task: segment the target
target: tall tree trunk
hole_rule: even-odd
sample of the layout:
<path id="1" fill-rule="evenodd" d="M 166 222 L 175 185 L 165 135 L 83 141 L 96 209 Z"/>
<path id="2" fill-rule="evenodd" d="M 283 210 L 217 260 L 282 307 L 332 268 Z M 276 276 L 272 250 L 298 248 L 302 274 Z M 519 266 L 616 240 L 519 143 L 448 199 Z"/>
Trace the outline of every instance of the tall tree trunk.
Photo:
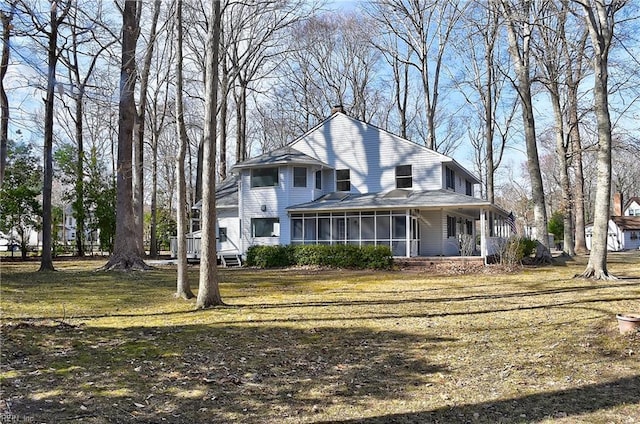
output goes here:
<path id="1" fill-rule="evenodd" d="M 586 246 L 585 227 L 585 215 L 584 182 L 583 166 L 582 145 L 579 126 L 578 107 L 578 87 L 583 74 L 582 67 L 582 55 L 578 54 L 575 65 L 566 47 L 564 49 L 565 56 L 567 87 L 567 120 L 569 127 L 570 146 L 572 159 L 571 164 L 574 172 L 573 193 L 572 199 L 573 203 L 575 226 L 574 225 L 575 234 L 574 238 L 575 242 L 574 252 L 580 254 L 585 254 L 589 251 Z M 579 44 L 584 47 L 587 36 Z"/>
<path id="2" fill-rule="evenodd" d="M 133 205 L 132 170 L 132 155 L 134 123 L 136 116 L 135 98 L 134 97 L 136 77 L 135 51 L 139 25 L 137 8 L 141 4 L 136 0 L 125 0 L 123 13 L 122 42 L 122 54 L 120 84 L 118 147 L 117 170 L 116 229 L 114 244 L 114 252 L 102 269 L 111 270 L 149 269 L 142 258 L 143 255 L 136 240 L 137 233 L 135 227 Z"/>
<path id="3" fill-rule="evenodd" d="M 200 265 L 199 288 L 197 298 L 196 307 L 201 309 L 224 304 L 220 295 L 218 281 L 216 243 L 216 225 L 215 182 L 216 174 L 215 165 L 217 126 L 216 119 L 218 96 L 218 74 L 221 14 L 219 1 L 212 0 L 213 18 L 210 23 L 207 40 L 205 99 L 205 116 L 203 162 L 202 234 L 201 245 L 202 256 Z"/>
<path id="4" fill-rule="evenodd" d="M 195 192 L 194 203 L 201 201 L 203 196 L 203 190 L 202 186 L 203 182 L 203 164 L 204 156 L 203 158 L 204 148 L 204 137 L 198 143 L 197 157 L 196 176 L 196 183 Z"/>
<path id="5" fill-rule="evenodd" d="M 541 25 L 539 30 L 540 48 L 537 49 L 538 61 L 543 72 L 542 82 L 549 94 L 551 102 L 555 124 L 554 130 L 556 141 L 556 157 L 559 168 L 559 183 L 561 191 L 561 198 L 558 210 L 563 216 L 563 252 L 570 256 L 574 256 L 572 201 L 569 173 L 569 154 L 570 138 L 565 129 L 565 112 L 562 106 L 562 94 L 566 91 L 566 82 L 562 79 L 567 75 L 562 71 L 565 66 L 564 59 L 565 55 L 563 49 L 566 44 L 566 32 L 567 10 L 562 3 L 560 7 L 550 6 L 551 15 L 545 25 Z"/>
<path id="6" fill-rule="evenodd" d="M 570 99 L 569 111 L 571 128 L 569 133 L 571 140 L 572 162 L 574 172 L 573 193 L 574 214 L 575 222 L 575 243 L 574 252 L 580 254 L 586 254 L 588 251 L 586 244 L 585 227 L 585 208 L 584 183 L 582 145 L 580 132 L 578 124 L 577 91 L 577 86 L 574 95 L 575 101 Z"/>
<path id="7" fill-rule="evenodd" d="M 144 254 L 144 147 L 145 119 L 147 100 L 148 83 L 152 58 L 155 44 L 157 29 L 157 24 L 160 12 L 161 0 L 155 0 L 148 45 L 146 50 L 142 69 L 140 75 L 140 95 L 138 111 L 136 117 L 133 167 L 134 171 L 133 178 L 133 188 L 134 222 L 136 233 L 136 241 L 139 245 L 138 248 Z M 142 8 L 142 3 L 138 6 Z"/>
<path id="8" fill-rule="evenodd" d="M 593 52 L 592 64 L 594 72 L 594 107 L 597 121 L 598 133 L 597 172 L 597 182 L 591 250 L 588 264 L 581 277 L 600 279 L 616 279 L 607 270 L 607 250 L 608 224 L 610 217 L 611 176 L 611 160 L 612 146 L 611 123 L 608 104 L 608 57 L 614 32 L 615 14 L 626 2 L 618 2 L 607 6 L 601 0 L 580 0 L 577 2 L 583 6 L 586 24 L 590 35 Z"/>
<path id="9" fill-rule="evenodd" d="M 240 80 L 238 90 L 235 95 L 236 109 L 236 162 L 241 162 L 247 159 L 247 140 L 246 125 L 247 121 L 246 112 L 247 92 L 247 88 L 244 82 Z"/>
<path id="10" fill-rule="evenodd" d="M 2 56 L 0 60 L 0 149 L 0 189 L 4 179 L 5 167 L 7 159 L 8 129 L 9 116 L 10 116 L 8 97 L 4 85 L 4 79 L 7 73 L 10 54 L 9 46 L 11 33 L 11 23 L 13 16 L 13 12 L 8 12 L 0 11 L 0 20 L 2 24 Z"/>
<path id="11" fill-rule="evenodd" d="M 495 187 L 494 179 L 495 173 L 494 152 L 495 112 L 493 107 L 494 103 L 494 74 L 495 70 L 494 55 L 494 39 L 489 37 L 484 37 L 485 49 L 485 61 L 486 71 L 485 92 L 481 94 L 482 102 L 484 106 L 485 143 L 486 155 L 486 189 L 487 199 L 490 203 L 494 203 L 495 199 Z M 492 14 L 497 15 L 493 10 L 494 8 L 490 5 Z"/>
<path id="12" fill-rule="evenodd" d="M 185 126 L 183 102 L 183 76 L 182 72 L 183 54 L 183 35 L 182 14 L 183 0 L 177 0 L 176 9 L 176 26 L 177 30 L 176 45 L 176 125 L 179 147 L 176 162 L 176 168 L 178 181 L 177 187 L 177 282 L 176 297 L 187 299 L 195 297 L 190 287 L 187 269 L 187 251 L 186 234 L 188 230 L 187 219 L 187 209 L 188 205 L 186 188 L 185 167 L 185 160 L 188 143 L 188 138 Z"/>
<path id="13" fill-rule="evenodd" d="M 559 180 L 562 196 L 562 198 L 559 209 L 563 216 L 563 252 L 570 256 L 574 256 L 573 230 L 571 189 L 568 171 L 568 158 L 567 146 L 565 143 L 565 133 L 562 109 L 560 103 L 560 95 L 557 80 L 550 82 L 553 86 L 550 91 L 554 116 L 556 123 L 555 133 L 556 141 L 556 154 L 560 170 Z"/>
<path id="14" fill-rule="evenodd" d="M 218 173 L 220 177 L 220 181 L 226 179 L 227 175 L 227 124 L 228 110 L 227 112 L 228 102 L 229 78 L 226 72 L 221 77 L 221 87 L 220 91 L 221 95 L 220 102 L 220 112 L 218 124 L 219 126 L 219 140 L 220 144 L 219 163 Z"/>
<path id="15" fill-rule="evenodd" d="M 52 256 L 52 194 L 53 172 L 53 124 L 54 106 L 56 82 L 56 69 L 58 57 L 57 47 L 58 31 L 59 25 L 67 14 L 69 5 L 59 18 L 58 16 L 58 7 L 54 2 L 50 10 L 50 31 L 48 34 L 48 62 L 47 85 L 45 104 L 44 143 L 43 149 L 44 161 L 44 173 L 42 207 L 42 255 L 39 271 L 54 271 Z"/>
<path id="16" fill-rule="evenodd" d="M 81 91 L 76 102 L 75 119 L 75 127 L 77 147 L 76 169 L 75 196 L 73 207 L 73 211 L 76 219 L 76 248 L 79 257 L 84 257 L 85 224 L 84 185 L 84 153 L 83 130 L 83 94 Z"/>
<path id="17" fill-rule="evenodd" d="M 531 88 L 530 65 L 531 48 L 530 43 L 534 25 L 527 20 L 531 14 L 531 3 L 525 2 L 519 6 L 523 9 L 515 12 L 507 0 L 499 0 L 501 4 L 504 18 L 505 18 L 509 43 L 509 50 L 515 69 L 517 81 L 516 87 L 521 105 L 527 156 L 527 168 L 531 183 L 531 191 L 534 213 L 534 220 L 538 245 L 536 252 L 536 261 L 543 263 L 551 262 L 550 246 L 548 237 L 546 205 L 538 154 Z"/>
<path id="18" fill-rule="evenodd" d="M 158 161 L 158 141 L 157 134 L 153 134 L 151 144 L 152 155 L 151 166 L 151 176 L 152 180 L 151 183 L 150 228 L 150 255 L 152 258 L 158 256 L 157 241 L 157 189 L 158 179 L 157 175 Z"/>

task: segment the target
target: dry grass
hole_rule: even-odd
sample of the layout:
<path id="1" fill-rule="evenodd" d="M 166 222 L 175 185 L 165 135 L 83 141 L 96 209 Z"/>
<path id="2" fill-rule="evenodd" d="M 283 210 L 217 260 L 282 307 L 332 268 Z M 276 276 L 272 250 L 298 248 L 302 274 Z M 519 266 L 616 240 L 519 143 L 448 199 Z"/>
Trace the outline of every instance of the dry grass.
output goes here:
<path id="1" fill-rule="evenodd" d="M 434 270 L 382 272 L 313 270 L 221 270 L 221 292 L 229 307 L 194 312 L 193 303 L 173 299 L 175 270 L 167 266 L 147 273 L 98 273 L 91 271 L 105 262 L 69 261 L 57 263 L 58 273 L 38 274 L 36 263 L 2 262 L 2 344 L 0 377 L 3 418 L 19 418 L 36 422 L 136 423 L 147 422 L 192 423 L 204 422 L 289 423 L 333 422 L 368 423 L 478 422 L 487 423 L 631 423 L 640 422 L 640 334 L 619 335 L 615 318 L 617 312 L 640 312 L 640 254 L 610 255 L 610 270 L 623 278 L 615 281 L 597 282 L 570 278 L 585 268 L 585 258 L 514 273 L 490 272 L 452 275 Z"/>

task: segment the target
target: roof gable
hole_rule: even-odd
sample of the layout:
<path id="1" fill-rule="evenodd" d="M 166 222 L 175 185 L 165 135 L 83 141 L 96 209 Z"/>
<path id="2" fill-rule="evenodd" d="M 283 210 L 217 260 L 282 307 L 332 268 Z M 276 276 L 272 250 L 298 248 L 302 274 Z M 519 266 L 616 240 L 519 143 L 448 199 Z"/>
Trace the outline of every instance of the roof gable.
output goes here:
<path id="1" fill-rule="evenodd" d="M 624 210 L 626 210 L 630 208 L 633 203 L 635 203 L 640 206 L 640 197 L 631 197 L 627 202 L 625 206 L 624 205 Z"/>
<path id="2" fill-rule="evenodd" d="M 338 111 L 320 123 L 306 133 L 288 145 L 331 165 L 331 154 L 346 148 L 350 152 L 355 149 L 360 149 L 367 153 L 355 161 L 362 167 L 372 167 L 384 163 L 379 166 L 389 166 L 395 159 L 395 165 L 408 164 L 417 157 L 428 158 L 426 162 L 440 163 L 449 163 L 467 179 L 474 183 L 480 183 L 479 179 L 452 158 L 387 131 L 376 126 L 359 120 Z M 425 161 L 420 159 L 421 164 Z M 357 141 L 362 143 L 356 145 Z"/>

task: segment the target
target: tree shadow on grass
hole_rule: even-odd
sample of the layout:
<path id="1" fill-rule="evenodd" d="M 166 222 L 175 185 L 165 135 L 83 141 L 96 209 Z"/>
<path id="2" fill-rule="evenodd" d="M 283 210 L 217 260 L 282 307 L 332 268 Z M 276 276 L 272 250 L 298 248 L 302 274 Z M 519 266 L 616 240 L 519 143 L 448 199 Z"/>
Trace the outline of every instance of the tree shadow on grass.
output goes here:
<path id="1" fill-rule="evenodd" d="M 640 408 L 640 376 L 633 376 L 605 383 L 589 385 L 572 389 L 550 392 L 538 393 L 517 398 L 497 401 L 466 405 L 461 405 L 414 413 L 398 414 L 392 414 L 362 419 L 325 421 L 324 423 L 380 424 L 397 423 L 500 423 L 504 424 L 519 423 L 529 423 L 549 419 L 577 416 L 625 405 L 636 405 Z M 633 417 L 627 417 L 632 422 L 636 422 Z M 635 419 L 640 419 L 640 412 Z"/>
<path id="2" fill-rule="evenodd" d="M 437 374 L 448 372 L 443 366 L 429 362 L 430 352 L 438 344 L 452 339 L 422 337 L 401 332 L 335 327 L 302 329 L 283 326 L 259 326 L 244 325 L 222 326 L 137 327 L 125 329 L 23 324 L 3 327 L 2 378 L 0 397 L 6 401 L 4 413 L 44 422 L 81 421 L 91 423 L 165 422 L 178 423 L 223 422 L 277 422 L 284 417 L 318 413 L 335 402 L 356 405 L 380 399 L 404 399 L 405 390 L 433 382 Z"/>

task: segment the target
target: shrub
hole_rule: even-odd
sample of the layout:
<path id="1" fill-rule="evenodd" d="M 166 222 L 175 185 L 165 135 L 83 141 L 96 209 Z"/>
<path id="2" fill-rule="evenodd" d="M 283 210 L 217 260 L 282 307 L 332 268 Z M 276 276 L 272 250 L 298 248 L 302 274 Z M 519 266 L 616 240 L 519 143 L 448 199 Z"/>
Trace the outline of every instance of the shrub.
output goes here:
<path id="1" fill-rule="evenodd" d="M 385 246 L 368 246 L 360 247 L 353 245 L 336 244 L 338 245 L 306 245 L 284 246 L 253 246 L 248 250 L 246 262 L 248 266 L 254 266 L 266 268 L 277 267 L 283 267 L 292 265 L 309 266 L 320 266 L 355 269 L 390 269 L 394 263 L 391 250 Z"/>
<path id="2" fill-rule="evenodd" d="M 387 246 L 363 246 L 361 249 L 362 261 L 366 266 L 367 268 L 378 269 L 390 269 L 393 265 L 393 258 L 391 249 Z"/>
<path id="3" fill-rule="evenodd" d="M 523 259 L 528 257 L 533 253 L 537 246 L 537 241 L 525 237 L 513 236 L 504 241 L 503 245 L 500 246 L 499 252 L 501 265 L 516 265 L 521 263 Z"/>
<path id="4" fill-rule="evenodd" d="M 285 267 L 293 265 L 294 261 L 291 246 L 252 246 L 248 249 L 246 263 L 249 266 L 255 266 L 263 268 Z"/>

